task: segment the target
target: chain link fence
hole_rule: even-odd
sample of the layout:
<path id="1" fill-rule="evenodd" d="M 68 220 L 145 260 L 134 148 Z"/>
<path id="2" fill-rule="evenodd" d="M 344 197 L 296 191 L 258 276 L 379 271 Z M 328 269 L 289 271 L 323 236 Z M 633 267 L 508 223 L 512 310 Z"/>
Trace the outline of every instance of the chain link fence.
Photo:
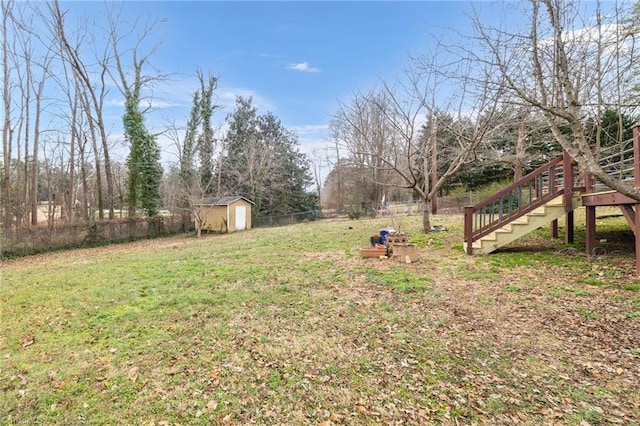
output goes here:
<path id="1" fill-rule="evenodd" d="M 67 248 L 95 246 L 116 242 L 158 237 L 191 231 L 195 228 L 193 222 L 185 223 L 180 215 L 172 215 L 168 216 L 162 216 L 97 221 L 51 226 L 41 226 L 26 228 L 1 229 L 0 234 L 0 254 L 2 258 L 22 256 Z"/>
<path id="2" fill-rule="evenodd" d="M 310 211 L 308 212 L 300 212 L 282 215 L 266 216 L 253 218 L 253 227 L 274 227 L 312 221 L 320 219 L 320 211 Z"/>

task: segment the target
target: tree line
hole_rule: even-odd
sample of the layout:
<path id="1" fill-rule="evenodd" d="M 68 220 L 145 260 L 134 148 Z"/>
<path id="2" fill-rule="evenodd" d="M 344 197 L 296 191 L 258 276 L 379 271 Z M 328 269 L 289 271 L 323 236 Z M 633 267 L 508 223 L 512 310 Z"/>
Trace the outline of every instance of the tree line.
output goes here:
<path id="1" fill-rule="evenodd" d="M 159 29 L 163 22 L 126 17 L 122 5 L 106 4 L 100 16 L 79 16 L 57 0 L 46 2 L 20 2 L 9 0 L 0 2 L 2 21 L 3 124 L 0 204 L 3 228 L 38 226 L 39 209 L 45 209 L 51 226 L 55 217 L 65 222 L 87 221 L 144 215 L 152 217 L 164 209 L 182 213 L 185 221 L 189 223 L 198 203 L 232 194 L 245 196 L 256 203 L 253 215 L 288 213 L 317 208 L 315 195 L 307 192 L 311 179 L 308 158 L 300 152 L 297 135 L 288 129 L 271 113 L 259 114 L 251 99 L 238 97 L 234 111 L 225 117 L 227 132 L 213 126 L 221 109 L 216 103 L 217 77 L 200 70 L 196 71 L 199 87 L 193 87 L 191 111 L 186 126 L 163 124 L 161 132 L 173 142 L 179 158 L 174 164 L 162 164 L 158 134 L 152 131 L 147 122 L 155 104 L 154 92 L 170 82 L 171 74 L 153 66 L 154 55 L 160 46 Z M 121 127 L 109 128 L 107 114 L 115 96 L 121 100 Z M 126 150 L 126 161 L 114 161 L 114 152 Z M 123 141 L 113 138 L 112 133 L 121 129 Z M 179 122 L 183 117 L 174 117 L 173 122 Z"/>
<path id="2" fill-rule="evenodd" d="M 225 117 L 224 131 L 213 124 L 221 112 L 216 100 L 218 77 L 197 69 L 191 109 L 185 126 L 169 124 L 162 131 L 173 142 L 178 161 L 162 168 L 157 135 L 146 124 L 154 103 L 153 92 L 168 82 L 170 75 L 152 66 L 159 45 L 157 31 L 161 23 L 123 17 L 122 5 L 107 4 L 101 16 L 78 19 L 57 2 L 1 1 L 2 23 L 3 120 L 0 201 L 3 227 L 38 225 L 38 210 L 45 202 L 51 221 L 56 214 L 68 222 L 141 215 L 155 216 L 164 207 L 183 214 L 186 223 L 197 210 L 195 206 L 235 193 L 255 201 L 254 215 L 280 214 L 317 208 L 319 199 L 324 207 L 340 209 L 382 206 L 383 201 L 417 199 L 423 203 L 423 228 L 429 230 L 429 214 L 435 211 L 437 197 L 455 189 L 471 190 L 498 180 L 517 179 L 565 149 L 583 170 L 615 190 L 640 201 L 638 190 L 605 174 L 598 162 L 601 147 L 624 144 L 637 121 L 640 86 L 637 47 L 640 24 L 639 2 L 583 2 L 572 0 L 537 0 L 504 4 L 510 16 L 523 17 L 525 24 L 516 29 L 490 25 L 476 12 L 469 17 L 468 33 L 455 32 L 434 42 L 431 49 L 409 58 L 403 74 L 394 81 L 386 80 L 341 101 L 330 123 L 330 136 L 322 153 L 314 153 L 313 162 L 300 152 L 297 136 L 270 112 L 260 113 L 249 98 L 237 97 L 234 110 Z M 114 92 L 122 98 L 122 141 L 111 139 L 106 114 Z M 122 144 L 128 154 L 125 161 L 113 161 L 113 154 Z M 324 183 L 320 162 L 331 164 Z M 317 190 L 312 194 L 307 190 L 313 182 Z"/>

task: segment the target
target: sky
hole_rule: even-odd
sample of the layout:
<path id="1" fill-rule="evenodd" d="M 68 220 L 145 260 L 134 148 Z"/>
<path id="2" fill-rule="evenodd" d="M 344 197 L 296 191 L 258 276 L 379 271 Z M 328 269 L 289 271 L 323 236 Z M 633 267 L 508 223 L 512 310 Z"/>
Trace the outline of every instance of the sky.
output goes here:
<path id="1" fill-rule="evenodd" d="M 169 119 L 181 124 L 187 121 L 193 91 L 197 89 L 196 68 L 219 77 L 216 102 L 223 107 L 217 114 L 218 124 L 233 111 L 236 95 L 251 96 L 260 114 L 271 112 L 280 119 L 284 126 L 297 132 L 301 151 L 308 153 L 327 144 L 331 116 L 336 113 L 339 101 L 347 102 L 357 91 L 366 91 L 381 79 L 393 79 L 404 69 L 411 55 L 424 53 L 437 35 L 468 26 L 467 16 L 471 11 L 470 3 L 465 1 L 365 2 L 356 1 L 288 2 L 230 2 L 208 1 L 184 2 L 147 1 L 143 2 L 125 2 L 122 16 L 128 18 L 138 17 L 157 23 L 150 40 L 159 41 L 158 49 L 150 58 L 150 64 L 169 76 L 169 80 L 155 90 L 152 104 L 157 107 L 149 116 L 149 125 L 157 130 Z M 104 7 L 102 3 L 62 3 L 72 11 L 80 14 Z M 160 137 L 164 162 L 175 162 L 176 156 L 169 142 Z M 114 90 L 111 101 L 112 106 L 121 106 L 122 102 Z M 118 137 L 119 126 L 116 119 L 112 132 L 113 137 Z M 120 114 L 114 110 L 114 119 Z"/>
<path id="2" fill-rule="evenodd" d="M 151 53 L 145 72 L 152 75 L 156 72 L 167 76 L 147 95 L 153 108 L 146 113 L 147 126 L 158 136 L 164 166 L 170 166 L 178 161 L 176 145 L 162 132 L 169 122 L 183 128 L 188 118 L 194 91 L 198 89 L 196 70 L 219 77 L 215 101 L 221 108 L 214 116 L 214 123 L 224 131 L 225 116 L 233 112 L 236 96 L 251 97 L 260 115 L 270 112 L 280 119 L 285 127 L 297 133 L 301 151 L 308 154 L 327 145 L 330 137 L 329 124 L 341 101 L 347 103 L 357 94 L 370 90 L 376 83 L 397 81 L 413 57 L 432 52 L 439 40 L 454 45 L 471 33 L 471 16 L 476 12 L 483 23 L 512 29 L 525 21 L 519 1 L 511 0 L 495 1 L 270 1 L 131 1 L 117 2 L 61 0 L 61 9 L 66 10 L 65 25 L 72 40 L 82 39 L 88 63 L 107 41 L 106 9 L 119 10 L 123 43 L 121 52 L 130 65 L 130 48 L 146 22 L 152 23 L 153 31 L 144 38 L 139 54 Z M 124 99 L 113 81 L 109 82 L 105 113 L 107 131 L 116 149 L 111 152 L 114 162 L 124 162 L 128 153 L 122 127 Z M 457 94 L 442 89 L 443 97 L 453 99 Z M 64 95 L 52 93 L 51 98 L 59 98 L 64 106 Z M 52 121 L 60 119 L 52 106 Z"/>

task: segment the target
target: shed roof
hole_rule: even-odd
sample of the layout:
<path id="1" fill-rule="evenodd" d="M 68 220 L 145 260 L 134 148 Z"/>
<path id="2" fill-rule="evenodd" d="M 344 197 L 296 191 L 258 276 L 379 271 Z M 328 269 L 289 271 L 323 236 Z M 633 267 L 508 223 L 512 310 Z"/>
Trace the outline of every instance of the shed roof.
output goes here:
<path id="1" fill-rule="evenodd" d="M 245 197 L 237 195 L 231 195 L 233 196 L 211 197 L 204 200 L 200 205 L 211 206 L 225 206 L 229 205 L 238 200 L 242 199 L 253 205 L 255 204 L 254 202 Z"/>

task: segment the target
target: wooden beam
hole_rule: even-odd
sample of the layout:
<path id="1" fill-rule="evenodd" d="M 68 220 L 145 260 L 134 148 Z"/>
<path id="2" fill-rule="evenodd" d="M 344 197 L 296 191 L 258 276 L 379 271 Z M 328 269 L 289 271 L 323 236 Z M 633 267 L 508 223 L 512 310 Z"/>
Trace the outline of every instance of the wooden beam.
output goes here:
<path id="1" fill-rule="evenodd" d="M 635 235 L 636 231 L 636 227 L 635 214 L 633 207 L 629 205 L 621 205 L 619 207 L 623 215 L 632 229 Z"/>

